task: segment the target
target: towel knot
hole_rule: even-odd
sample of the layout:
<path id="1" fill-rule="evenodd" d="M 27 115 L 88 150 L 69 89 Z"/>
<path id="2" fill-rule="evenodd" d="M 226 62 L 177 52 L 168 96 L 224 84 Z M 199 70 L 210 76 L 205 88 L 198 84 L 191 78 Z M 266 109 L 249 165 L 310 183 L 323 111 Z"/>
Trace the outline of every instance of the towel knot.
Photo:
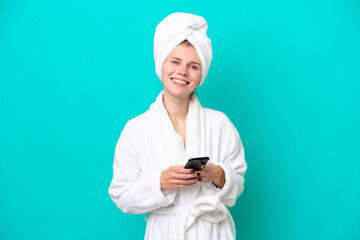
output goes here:
<path id="1" fill-rule="evenodd" d="M 187 230 L 193 225 L 197 218 L 200 218 L 212 223 L 218 223 L 226 219 L 228 215 L 228 210 L 225 206 L 221 201 L 219 197 L 215 195 L 211 196 L 203 196 L 195 200 L 191 207 L 187 213 L 183 213 L 182 221 L 179 234 L 179 239 L 185 239 L 185 235 Z"/>

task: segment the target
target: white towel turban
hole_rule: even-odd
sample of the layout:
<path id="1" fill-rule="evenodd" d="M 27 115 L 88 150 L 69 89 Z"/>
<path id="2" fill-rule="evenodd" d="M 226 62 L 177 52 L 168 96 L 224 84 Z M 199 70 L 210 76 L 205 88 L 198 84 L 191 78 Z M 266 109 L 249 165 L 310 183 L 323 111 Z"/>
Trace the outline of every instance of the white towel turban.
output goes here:
<path id="1" fill-rule="evenodd" d="M 206 36 L 208 25 L 203 17 L 192 14 L 179 12 L 171 14 L 161 21 L 156 28 L 154 39 L 154 56 L 156 73 L 161 81 L 162 76 L 161 73 L 163 63 L 172 50 L 184 40 L 188 40 L 195 48 L 199 56 L 201 62 L 202 74 L 199 86 L 202 84 L 208 72 L 212 57 L 212 47 L 211 40 Z"/>

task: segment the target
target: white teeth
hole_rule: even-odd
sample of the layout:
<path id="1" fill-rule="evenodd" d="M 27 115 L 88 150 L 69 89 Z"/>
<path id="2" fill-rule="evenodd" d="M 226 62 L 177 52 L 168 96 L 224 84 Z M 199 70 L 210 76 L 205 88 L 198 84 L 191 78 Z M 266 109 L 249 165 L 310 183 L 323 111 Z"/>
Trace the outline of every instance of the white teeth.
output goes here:
<path id="1" fill-rule="evenodd" d="M 176 79 L 172 79 L 173 82 L 176 82 L 182 84 L 187 85 L 187 82 Z"/>

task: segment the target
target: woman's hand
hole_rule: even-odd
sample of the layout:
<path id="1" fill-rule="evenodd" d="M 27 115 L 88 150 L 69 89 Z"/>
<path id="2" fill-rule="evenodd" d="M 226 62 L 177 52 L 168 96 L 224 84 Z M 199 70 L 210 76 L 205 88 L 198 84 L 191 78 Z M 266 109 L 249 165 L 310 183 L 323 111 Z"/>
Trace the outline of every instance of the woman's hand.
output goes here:
<path id="1" fill-rule="evenodd" d="M 197 177 L 201 174 L 196 173 L 191 169 L 184 169 L 184 165 L 178 165 L 176 166 L 172 166 L 162 172 L 160 177 L 161 183 L 161 190 L 169 189 L 182 188 L 190 186 L 198 182 L 199 177 Z"/>
<path id="2" fill-rule="evenodd" d="M 219 166 L 209 162 L 205 165 L 204 164 L 202 171 L 196 171 L 196 173 L 200 173 L 200 176 L 198 176 L 198 181 L 205 182 L 213 182 L 217 187 L 222 188 L 225 184 L 225 174 L 222 168 Z"/>

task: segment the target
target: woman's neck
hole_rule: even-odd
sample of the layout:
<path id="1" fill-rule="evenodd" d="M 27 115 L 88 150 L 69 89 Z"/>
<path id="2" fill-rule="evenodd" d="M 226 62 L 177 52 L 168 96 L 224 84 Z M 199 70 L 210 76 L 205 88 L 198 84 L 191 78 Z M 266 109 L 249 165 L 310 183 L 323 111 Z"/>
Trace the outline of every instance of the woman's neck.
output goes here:
<path id="1" fill-rule="evenodd" d="M 183 98 L 177 98 L 172 96 L 166 92 L 164 91 L 163 99 L 165 108 L 166 109 L 173 124 L 175 125 L 179 123 L 183 123 L 187 121 L 186 120 L 190 98 L 190 96 L 187 96 Z"/>

